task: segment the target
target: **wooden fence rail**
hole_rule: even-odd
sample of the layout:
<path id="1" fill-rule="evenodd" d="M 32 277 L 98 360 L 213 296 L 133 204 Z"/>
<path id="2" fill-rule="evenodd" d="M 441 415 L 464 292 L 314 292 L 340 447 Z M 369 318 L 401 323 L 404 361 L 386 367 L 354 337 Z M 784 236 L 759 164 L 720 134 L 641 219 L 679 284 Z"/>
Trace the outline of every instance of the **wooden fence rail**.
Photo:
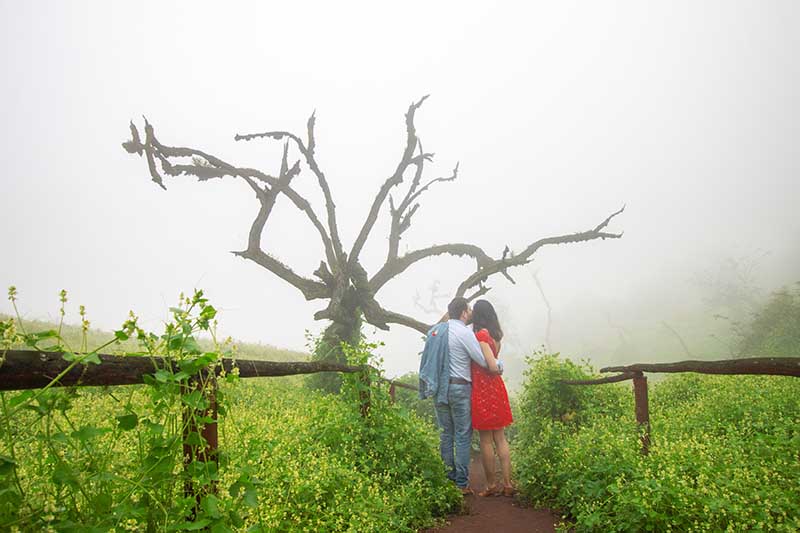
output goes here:
<path id="1" fill-rule="evenodd" d="M 586 380 L 561 380 L 561 383 L 580 386 L 613 383 L 633 379 L 636 420 L 642 431 L 641 444 L 641 454 L 648 454 L 651 440 L 650 429 L 647 378 L 643 372 L 664 373 L 678 373 L 689 372 L 722 375 L 774 375 L 800 377 L 800 357 L 758 357 L 712 361 L 702 361 L 690 360 L 673 363 L 640 363 L 631 365 L 606 367 L 600 369 L 601 372 L 620 372 L 618 375 Z"/>
<path id="2" fill-rule="evenodd" d="M 93 386 L 143 384 L 143 376 L 148 375 L 171 364 L 174 371 L 178 371 L 177 364 L 161 357 L 139 356 L 119 356 L 100 354 L 101 364 L 76 365 L 58 381 L 61 386 Z M 23 350 L 7 350 L 5 359 L 0 366 L 0 390 L 20 390 L 41 388 L 46 386 L 57 376 L 66 370 L 72 364 L 63 358 L 64 353 Z M 223 369 L 227 372 L 231 372 L 235 366 L 239 368 L 239 376 L 243 378 L 262 377 L 272 377 L 327 372 L 337 372 L 350 373 L 364 371 L 365 367 L 318 361 L 300 362 L 277 362 L 271 361 L 223 359 L 221 365 L 216 368 L 217 374 Z"/>

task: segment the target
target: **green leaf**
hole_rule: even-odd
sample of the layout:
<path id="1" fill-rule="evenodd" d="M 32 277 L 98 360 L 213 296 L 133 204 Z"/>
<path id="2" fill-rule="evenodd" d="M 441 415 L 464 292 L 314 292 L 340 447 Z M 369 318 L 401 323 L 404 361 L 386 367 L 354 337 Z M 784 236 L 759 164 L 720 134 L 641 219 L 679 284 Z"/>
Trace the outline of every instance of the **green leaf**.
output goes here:
<path id="1" fill-rule="evenodd" d="M 53 471 L 52 478 L 53 482 L 57 485 L 67 485 L 73 487 L 78 487 L 78 482 L 77 477 L 73 470 L 66 463 L 60 462 L 55 467 Z"/>
<path id="2" fill-rule="evenodd" d="M 223 522 L 218 522 L 211 526 L 211 533 L 233 533 L 233 530 Z M 236 527 L 241 527 L 240 525 Z M 241 523 L 243 524 L 243 520 Z"/>
<path id="3" fill-rule="evenodd" d="M 245 489 L 244 497 L 243 498 L 243 502 L 248 506 L 252 508 L 258 508 L 258 502 L 257 493 L 256 488 L 252 486 Z"/>
<path id="4" fill-rule="evenodd" d="M 239 528 L 243 527 L 245 522 L 241 515 L 235 510 L 229 510 L 229 519 L 231 523 L 234 527 Z"/>
<path id="5" fill-rule="evenodd" d="M 113 501 L 111 494 L 105 493 L 100 493 L 95 496 L 93 504 L 94 509 L 97 513 L 101 515 L 107 513 L 111 509 Z"/>
<path id="6" fill-rule="evenodd" d="M 146 419 L 141 422 L 147 427 L 147 429 L 154 434 L 159 435 L 163 433 L 165 428 L 162 424 L 154 422 L 148 419 Z"/>
<path id="7" fill-rule="evenodd" d="M 69 437 L 64 433 L 60 431 L 55 433 L 51 437 L 53 441 L 59 442 L 63 444 L 65 444 L 69 443 Z"/>
<path id="8" fill-rule="evenodd" d="M 172 373 L 164 369 L 158 369 L 154 374 L 155 378 L 158 382 L 165 383 L 172 380 Z"/>
<path id="9" fill-rule="evenodd" d="M 96 352 L 92 352 L 92 353 L 87 354 L 83 357 L 81 362 L 84 364 L 90 363 L 93 364 L 100 365 L 102 362 L 99 356 Z"/>
<path id="10" fill-rule="evenodd" d="M 46 330 L 48 331 L 37 332 L 28 334 L 23 336 L 24 341 L 27 345 L 31 346 L 35 346 L 39 342 L 45 339 L 52 338 L 58 338 L 58 333 L 54 330 Z"/>
<path id="11" fill-rule="evenodd" d="M 58 343 L 55 344 L 39 348 L 43 351 L 48 352 L 61 352 L 65 351 L 65 347 Z"/>
<path id="12" fill-rule="evenodd" d="M 168 350 L 172 351 L 177 350 L 181 347 L 183 340 L 183 335 L 173 335 L 169 337 L 167 345 Z"/>
<path id="13" fill-rule="evenodd" d="M 191 354 L 198 354 L 202 352 L 201 348 L 197 342 L 193 337 L 189 336 L 188 338 L 187 336 L 183 345 L 183 352 Z"/>
<path id="14" fill-rule="evenodd" d="M 125 415 L 121 415 L 116 417 L 119 424 L 119 428 L 124 431 L 130 430 L 135 428 L 138 424 L 138 416 L 135 414 L 127 414 Z"/>
<path id="15" fill-rule="evenodd" d="M 202 319 L 208 320 L 212 320 L 216 316 L 217 312 L 215 308 L 210 305 L 206 305 L 208 306 L 204 307 L 200 315 Z"/>
<path id="16" fill-rule="evenodd" d="M 87 425 L 82 427 L 79 430 L 71 432 L 71 436 L 83 442 L 86 442 L 92 439 L 109 432 L 111 430 L 107 428 L 99 428 Z"/>
<path id="17" fill-rule="evenodd" d="M 204 512 L 204 513 L 212 518 L 216 519 L 221 517 L 221 513 L 219 507 L 219 500 L 216 496 L 212 495 L 206 495 L 201 501 L 201 508 Z"/>
<path id="18" fill-rule="evenodd" d="M 129 335 L 123 330 L 118 330 L 114 332 L 115 336 L 116 339 L 120 341 L 124 341 L 129 339 Z"/>
<path id="19" fill-rule="evenodd" d="M 231 485 L 229 489 L 229 493 L 231 497 L 235 498 L 238 497 L 240 490 L 246 489 L 246 484 L 241 481 L 237 481 Z"/>
<path id="20" fill-rule="evenodd" d="M 34 390 L 27 390 L 20 393 L 9 400 L 10 407 L 15 407 L 29 400 L 34 394 Z"/>
<path id="21" fill-rule="evenodd" d="M 4 476 L 8 475 L 12 473 L 16 465 L 16 461 L 9 457 L 8 456 L 0 455 L 0 476 Z"/>
<path id="22" fill-rule="evenodd" d="M 202 393 L 203 392 L 195 390 L 188 394 L 182 396 L 181 399 L 184 404 L 196 410 L 202 410 L 208 408 L 208 401 Z"/>

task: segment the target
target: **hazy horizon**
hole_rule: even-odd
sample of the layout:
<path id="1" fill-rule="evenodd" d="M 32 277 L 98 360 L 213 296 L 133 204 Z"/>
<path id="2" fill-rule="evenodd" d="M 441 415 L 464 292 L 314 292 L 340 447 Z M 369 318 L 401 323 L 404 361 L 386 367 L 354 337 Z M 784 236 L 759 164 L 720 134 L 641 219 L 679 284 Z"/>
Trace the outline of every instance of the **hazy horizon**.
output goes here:
<path id="1" fill-rule="evenodd" d="M 521 357 L 543 343 L 547 311 L 531 275 L 536 271 L 552 309 L 551 349 L 600 361 L 642 352 L 642 358 L 685 355 L 670 328 L 687 338 L 698 355 L 719 355 L 725 346 L 701 343 L 715 328 L 708 296 L 715 283 L 749 283 L 762 301 L 774 289 L 800 281 L 800 222 L 795 205 L 800 194 L 798 67 L 800 8 L 795 2 L 619 3 L 537 3 L 513 10 L 484 4 L 411 2 L 388 6 L 349 2 L 313 5 L 215 4 L 2 3 L 5 126 L 0 151 L 7 166 L 0 188 L 6 260 L 0 266 L 0 282 L 17 286 L 24 316 L 44 319 L 57 317 L 59 290 L 69 290 L 71 317 L 85 303 L 94 328 L 114 329 L 132 308 L 154 329 L 180 294 L 200 287 L 220 311 L 220 332 L 241 340 L 303 350 L 306 330 L 319 333 L 325 323 L 312 320 L 325 301 L 306 302 L 298 291 L 265 270 L 228 252 L 243 249 L 258 205 L 250 188 L 239 180 L 166 179 L 164 192 L 151 181 L 145 160 L 122 150 L 131 119 L 141 127 L 145 115 L 164 144 L 196 147 L 234 163 L 277 173 L 282 145 L 279 141 L 234 142 L 234 134 L 280 129 L 304 135 L 307 116 L 316 111 L 317 155 L 333 192 L 345 249 L 351 246 L 378 188 L 397 165 L 405 138 L 404 114 L 411 102 L 432 94 L 417 113 L 417 130 L 426 150 L 437 154 L 426 176 L 445 176 L 459 162 L 459 179 L 432 187 L 401 242 L 401 251 L 447 242 L 471 242 L 498 257 L 506 245 L 518 251 L 541 237 L 588 230 L 625 204 L 627 209 L 608 226 L 624 238 L 542 248 L 531 265 L 510 271 L 517 285 L 494 275 L 486 298 L 495 303 L 509 335 L 509 352 Z M 377 298 L 386 308 L 433 322 L 441 312 L 418 309 L 415 294 L 425 302 L 435 281 L 443 295 L 433 303 L 443 311 L 450 294 L 475 265 L 470 260 L 438 257 L 419 264 L 386 286 Z M 267 226 L 261 246 L 309 278 L 323 256 L 314 229 L 283 199 Z M 390 333 L 364 331 L 387 344 L 381 350 L 390 376 L 417 369 L 420 333 L 394 324 Z M 389 215 L 385 205 L 363 255 L 364 266 L 373 274 L 385 258 Z M 319 213 L 324 209 L 314 178 L 307 170 L 295 182 Z M 742 282 L 730 260 L 749 265 L 748 278 Z M 11 313 L 10 303 L 3 299 L 0 312 Z"/>

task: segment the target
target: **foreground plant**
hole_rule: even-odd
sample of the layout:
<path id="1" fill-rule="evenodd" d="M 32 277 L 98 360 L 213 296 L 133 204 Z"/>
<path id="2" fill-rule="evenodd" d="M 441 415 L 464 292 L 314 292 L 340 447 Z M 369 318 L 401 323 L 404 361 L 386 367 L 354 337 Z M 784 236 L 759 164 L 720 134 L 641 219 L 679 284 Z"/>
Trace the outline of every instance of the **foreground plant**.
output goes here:
<path id="1" fill-rule="evenodd" d="M 73 351 L 57 330 L 33 333 L 25 331 L 19 316 L 2 322 L 3 351 L 21 345 L 64 352 L 71 365 L 92 364 L 100 349 L 136 340 L 140 349 L 126 356 L 151 358 L 154 368 L 143 386 L 63 388 L 54 380 L 46 389 L 0 394 L 2 412 L 0 454 L 0 530 L 52 531 L 175 531 L 208 529 L 212 531 L 412 531 L 431 524 L 435 517 L 455 509 L 461 499 L 447 481 L 436 452 L 435 436 L 427 426 L 390 404 L 385 388 L 377 387 L 380 371 L 371 370 L 371 385 L 357 377 L 346 385 L 342 396 L 325 396 L 301 388 L 297 380 L 270 377 L 245 383 L 217 368 L 223 356 L 230 356 L 229 341 L 217 343 L 215 329 L 215 310 L 198 290 L 190 297 L 181 297 L 161 335 L 143 331 L 133 313 L 107 343 L 87 353 Z M 205 454 L 204 425 L 212 421 L 206 412 L 212 389 L 219 407 L 220 450 L 217 456 L 186 464 L 186 455 L 197 458 Z M 353 362 L 368 362 L 373 345 L 361 344 L 348 349 Z M 199 332 L 210 335 L 216 349 L 204 352 L 196 336 Z M 84 312 L 81 345 L 87 346 L 88 320 Z M 366 419 L 360 407 L 365 391 L 371 403 Z"/>

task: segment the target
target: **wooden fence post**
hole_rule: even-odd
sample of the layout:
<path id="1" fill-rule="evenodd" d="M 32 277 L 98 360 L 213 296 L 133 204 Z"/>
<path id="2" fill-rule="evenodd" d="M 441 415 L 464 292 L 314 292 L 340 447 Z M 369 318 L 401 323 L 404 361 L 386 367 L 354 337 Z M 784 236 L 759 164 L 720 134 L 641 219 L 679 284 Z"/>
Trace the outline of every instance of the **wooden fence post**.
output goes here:
<path id="1" fill-rule="evenodd" d="M 367 368 L 363 370 L 361 375 L 362 387 L 359 393 L 360 411 L 362 418 L 366 418 L 369 413 L 371 400 L 370 396 L 370 382 L 369 369 Z"/>
<path id="2" fill-rule="evenodd" d="M 206 463 L 213 462 L 218 469 L 218 410 L 216 390 L 217 383 L 215 374 L 208 372 L 204 372 L 192 378 L 184 389 L 184 395 L 196 391 L 202 391 L 208 401 L 208 407 L 203 410 L 194 410 L 188 406 L 183 406 L 183 447 L 184 469 L 186 476 L 186 480 L 184 484 L 184 492 L 186 496 L 194 496 L 196 501 L 195 508 L 192 513 L 192 518 L 196 516 L 202 497 L 217 490 L 216 481 L 211 481 L 209 485 L 195 486 L 192 480 L 190 469 L 192 464 L 196 462 Z M 205 441 L 205 445 L 202 449 L 195 445 L 190 444 L 190 436 L 194 433 L 199 434 Z M 201 418 L 209 420 L 202 424 L 202 428 L 198 431 L 197 420 Z M 205 389 L 203 385 L 204 378 L 206 383 Z"/>
<path id="3" fill-rule="evenodd" d="M 636 372 L 633 378 L 633 382 L 636 420 L 642 432 L 641 441 L 642 445 L 641 452 L 644 456 L 649 453 L 650 439 L 650 428 L 647 381 L 647 377 L 641 372 Z"/>
<path id="4" fill-rule="evenodd" d="M 396 402 L 396 388 L 394 382 L 390 383 L 389 393 L 392 405 Z"/>

